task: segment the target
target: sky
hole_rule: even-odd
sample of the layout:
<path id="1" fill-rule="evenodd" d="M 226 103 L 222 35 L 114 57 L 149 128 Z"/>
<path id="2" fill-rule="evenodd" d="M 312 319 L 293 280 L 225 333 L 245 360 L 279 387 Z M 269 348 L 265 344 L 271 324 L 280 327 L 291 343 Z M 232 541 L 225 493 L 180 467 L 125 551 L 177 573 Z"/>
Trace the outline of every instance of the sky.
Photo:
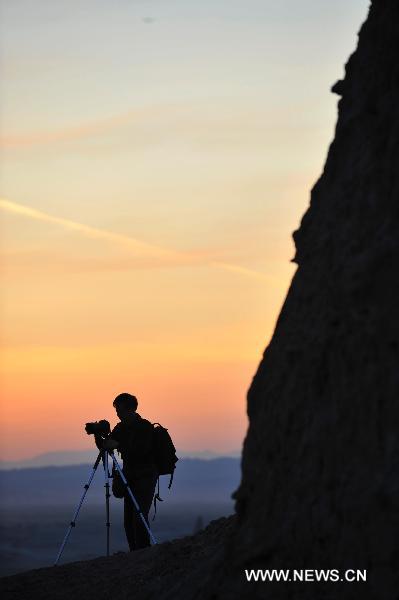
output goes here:
<path id="1" fill-rule="evenodd" d="M 29 458 L 43 452 L 89 448 L 94 441 L 84 433 L 84 423 L 104 418 L 117 423 L 111 400 L 123 390 L 137 395 L 140 415 L 168 427 L 179 453 L 211 450 L 225 455 L 241 448 L 247 427 L 246 393 L 269 340 L 294 272 L 292 235 L 308 205 L 310 189 L 320 175 L 334 131 L 338 99 L 329 89 L 344 73 L 344 64 L 356 45 L 358 31 L 367 14 L 368 0 L 112 0 L 1 0 L 1 67 L 3 83 L 0 92 L 1 181 L 0 208 L 2 289 L 0 299 L 1 341 L 1 454 L 3 461 Z"/>

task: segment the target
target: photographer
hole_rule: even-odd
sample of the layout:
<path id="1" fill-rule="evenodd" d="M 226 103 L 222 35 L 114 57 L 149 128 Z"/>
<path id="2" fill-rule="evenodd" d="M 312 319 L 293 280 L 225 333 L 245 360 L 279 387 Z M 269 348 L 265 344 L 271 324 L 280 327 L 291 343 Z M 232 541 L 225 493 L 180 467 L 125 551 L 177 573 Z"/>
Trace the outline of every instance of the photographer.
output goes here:
<path id="1" fill-rule="evenodd" d="M 154 430 L 152 425 L 149 421 L 144 419 L 136 412 L 138 404 L 136 397 L 127 393 L 122 393 L 115 398 L 113 405 L 120 421 L 112 431 L 109 437 L 104 443 L 105 448 L 115 448 L 121 454 L 123 461 L 123 471 L 129 485 L 139 505 L 144 517 L 148 524 L 148 515 L 154 495 L 158 473 L 154 457 Z M 124 493 L 124 526 L 129 547 L 131 551 L 150 546 L 150 538 L 137 512 L 129 495 Z"/>

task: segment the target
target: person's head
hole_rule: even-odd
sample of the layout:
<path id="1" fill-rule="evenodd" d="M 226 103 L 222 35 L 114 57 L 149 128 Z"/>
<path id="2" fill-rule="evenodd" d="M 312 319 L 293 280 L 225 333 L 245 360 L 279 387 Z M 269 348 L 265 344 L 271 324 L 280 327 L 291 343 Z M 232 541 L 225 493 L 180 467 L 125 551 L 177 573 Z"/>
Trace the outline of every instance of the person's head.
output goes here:
<path id="1" fill-rule="evenodd" d="M 116 411 L 118 417 L 121 421 L 130 416 L 136 412 L 138 406 L 138 402 L 136 397 L 128 393 L 122 393 L 117 396 L 113 401 L 113 405 Z"/>

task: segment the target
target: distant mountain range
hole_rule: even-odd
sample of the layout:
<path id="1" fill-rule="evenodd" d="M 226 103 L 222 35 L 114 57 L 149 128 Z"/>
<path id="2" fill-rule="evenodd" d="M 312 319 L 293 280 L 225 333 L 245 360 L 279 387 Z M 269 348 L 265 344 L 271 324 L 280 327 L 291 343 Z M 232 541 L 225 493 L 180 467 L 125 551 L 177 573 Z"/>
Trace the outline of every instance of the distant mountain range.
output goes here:
<path id="1" fill-rule="evenodd" d="M 0 470 L 5 470 L 27 468 L 33 468 L 55 466 L 64 466 L 86 464 L 94 463 L 98 453 L 95 447 L 91 449 L 82 451 L 62 451 L 43 453 L 32 458 L 18 461 L 0 461 Z M 239 450 L 228 453 L 218 453 L 208 450 L 192 452 L 189 451 L 178 453 L 179 458 L 196 458 L 204 460 L 209 460 L 222 457 L 237 458 L 241 457 L 241 451 Z"/>
<path id="2" fill-rule="evenodd" d="M 10 507 L 14 509 L 19 506 L 37 506 L 72 505 L 77 502 L 92 471 L 91 465 L 86 464 L 74 465 L 11 469 L 0 471 L 0 508 Z M 238 487 L 240 479 L 240 458 L 226 457 L 206 460 L 195 458 L 182 458 L 178 461 L 172 488 L 168 490 L 169 476 L 162 476 L 161 481 L 161 496 L 168 500 L 168 505 L 198 503 L 215 505 L 219 503 L 232 504 L 231 494 Z M 87 500 L 89 504 L 104 503 L 104 472 L 100 464 L 89 491 Z"/>

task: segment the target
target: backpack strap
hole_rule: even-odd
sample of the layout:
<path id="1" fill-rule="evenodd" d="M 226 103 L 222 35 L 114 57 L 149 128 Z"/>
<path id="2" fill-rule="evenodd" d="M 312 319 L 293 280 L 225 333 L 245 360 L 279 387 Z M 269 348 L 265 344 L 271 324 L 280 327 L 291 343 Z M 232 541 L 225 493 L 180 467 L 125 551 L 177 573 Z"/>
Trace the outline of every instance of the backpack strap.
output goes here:
<path id="1" fill-rule="evenodd" d="M 174 468 L 171 474 L 169 483 L 168 488 L 169 489 L 170 489 L 173 481 L 174 473 Z M 158 481 L 159 483 L 159 479 L 158 477 Z"/>
<path id="2" fill-rule="evenodd" d="M 156 502 L 159 501 L 163 502 L 162 501 L 164 500 L 160 497 L 160 486 L 159 477 L 158 475 L 157 486 L 157 492 L 154 496 L 154 515 L 152 521 L 156 520 L 155 519 L 156 514 L 157 510 L 157 506 Z"/>

